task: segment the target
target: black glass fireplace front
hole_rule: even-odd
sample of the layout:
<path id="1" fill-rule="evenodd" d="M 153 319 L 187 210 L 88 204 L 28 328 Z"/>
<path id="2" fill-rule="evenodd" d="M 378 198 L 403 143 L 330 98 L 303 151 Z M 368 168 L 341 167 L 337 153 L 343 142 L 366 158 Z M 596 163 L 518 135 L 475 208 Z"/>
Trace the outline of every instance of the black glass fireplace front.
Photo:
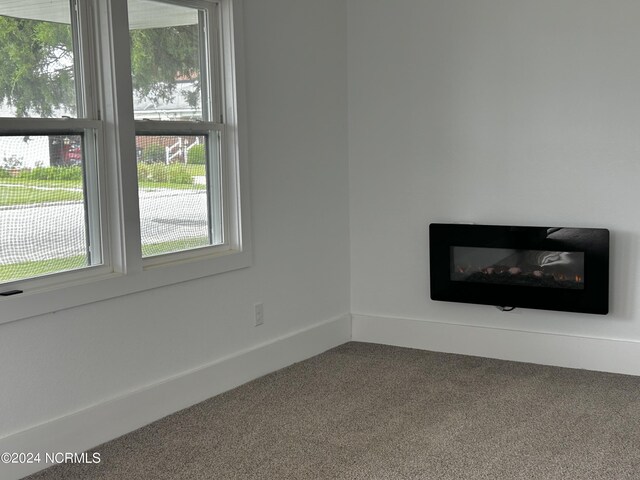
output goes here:
<path id="1" fill-rule="evenodd" d="M 430 224 L 430 257 L 431 299 L 446 301 L 603 314 L 608 313 L 609 265 L 609 231 L 604 229 L 553 227 L 501 226 L 450 224 Z"/>

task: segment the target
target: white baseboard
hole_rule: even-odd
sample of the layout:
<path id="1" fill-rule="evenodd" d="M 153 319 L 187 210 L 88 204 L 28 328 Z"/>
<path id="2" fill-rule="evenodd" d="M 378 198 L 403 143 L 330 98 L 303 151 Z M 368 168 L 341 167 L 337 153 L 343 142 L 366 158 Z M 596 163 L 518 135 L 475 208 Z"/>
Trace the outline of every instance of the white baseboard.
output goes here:
<path id="1" fill-rule="evenodd" d="M 453 353 L 556 366 L 626 374 L 640 376 L 640 342 L 535 332 L 410 319 L 382 317 L 352 314 L 352 340 L 442 352 Z"/>
<path id="2" fill-rule="evenodd" d="M 351 319 L 349 314 L 323 322 L 266 343 L 252 347 L 203 366 L 65 416 L 0 439 L 0 452 L 40 452 L 43 461 L 46 452 L 81 452 L 127 433 L 168 415 L 269 373 L 306 359 L 349 341 L 351 337 Z M 47 467 L 45 463 L 24 465 L 0 464 L 0 480 L 15 480 Z"/>

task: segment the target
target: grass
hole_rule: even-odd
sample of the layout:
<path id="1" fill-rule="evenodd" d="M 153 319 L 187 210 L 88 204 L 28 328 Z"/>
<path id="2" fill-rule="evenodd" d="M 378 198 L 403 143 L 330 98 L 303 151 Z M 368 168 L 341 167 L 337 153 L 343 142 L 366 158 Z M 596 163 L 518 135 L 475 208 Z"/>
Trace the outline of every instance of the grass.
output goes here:
<path id="1" fill-rule="evenodd" d="M 193 176 L 202 176 L 206 175 L 206 169 L 205 165 L 189 165 L 189 164 L 185 166 L 187 170 L 188 173 Z"/>
<path id="2" fill-rule="evenodd" d="M 82 181 L 74 180 L 44 180 L 28 179 L 17 177 L 10 177 L 8 178 L 0 178 L 0 184 L 6 185 L 10 184 L 15 185 L 31 187 L 60 188 L 81 189 L 83 188 Z"/>
<path id="3" fill-rule="evenodd" d="M 197 237 L 193 238 L 152 244 L 142 245 L 142 251 L 143 257 L 145 257 L 186 250 L 210 245 L 208 237 Z"/>
<path id="4" fill-rule="evenodd" d="M 58 189 L 50 190 L 44 190 L 26 186 L 18 185 L 14 185 L 8 186 L 4 185 L 0 187 L 0 206 L 10 206 L 17 205 L 36 204 L 52 202 L 75 201 L 81 201 L 83 198 L 83 192 L 81 191 Z"/>
<path id="5" fill-rule="evenodd" d="M 87 266 L 87 257 L 84 255 L 69 257 L 44 260 L 24 262 L 4 265 L 0 265 L 0 282 L 14 281 L 29 278 L 81 268 Z M 209 246 L 209 241 L 208 237 L 198 237 L 194 238 L 150 244 L 142 246 L 142 252 L 144 257 L 176 252 L 200 247 Z"/>
<path id="6" fill-rule="evenodd" d="M 184 190 L 197 190 L 206 189 L 206 185 L 194 184 L 178 184 L 162 182 L 147 182 L 143 181 L 139 183 L 139 189 L 161 189 Z"/>
<path id="7" fill-rule="evenodd" d="M 83 255 L 70 257 L 18 263 L 5 265 L 0 265 L 0 281 L 10 281 L 40 276 L 47 274 L 70 270 L 87 266 L 87 258 Z"/>
<path id="8" fill-rule="evenodd" d="M 81 180 L 46 180 L 30 178 L 22 178 L 18 176 L 0 178 L 0 206 L 9 206 L 68 201 L 81 201 L 83 197 L 82 189 L 83 185 Z M 182 184 L 166 182 L 156 182 L 142 181 L 138 184 L 140 189 L 205 190 L 207 185 L 195 184 Z M 206 165 L 182 165 L 189 176 L 206 176 Z M 45 190 L 41 188 L 51 189 L 53 190 Z M 66 189 L 77 189 L 75 191 Z"/>

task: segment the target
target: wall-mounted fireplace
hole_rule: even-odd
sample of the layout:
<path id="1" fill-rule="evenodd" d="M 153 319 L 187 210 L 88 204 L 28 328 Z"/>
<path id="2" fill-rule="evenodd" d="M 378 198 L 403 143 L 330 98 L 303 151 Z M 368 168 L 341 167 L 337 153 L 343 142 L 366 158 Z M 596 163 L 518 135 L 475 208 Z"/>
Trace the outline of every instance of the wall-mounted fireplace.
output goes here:
<path id="1" fill-rule="evenodd" d="M 505 307 L 520 307 L 602 314 L 608 313 L 609 266 L 609 231 L 604 229 L 553 227 L 501 226 L 450 224 L 430 224 L 430 263 L 431 299 L 436 300 L 493 305 Z"/>

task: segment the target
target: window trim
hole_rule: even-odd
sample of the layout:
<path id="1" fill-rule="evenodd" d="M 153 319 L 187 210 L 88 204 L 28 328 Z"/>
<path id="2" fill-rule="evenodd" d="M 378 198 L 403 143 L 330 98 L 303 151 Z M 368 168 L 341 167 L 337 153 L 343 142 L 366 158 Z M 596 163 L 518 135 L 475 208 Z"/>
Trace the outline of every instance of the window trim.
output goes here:
<path id="1" fill-rule="evenodd" d="M 115 53 L 129 50 L 126 0 L 87 0 L 88 10 L 95 10 L 92 23 L 97 41 L 95 92 L 91 93 L 99 99 L 98 120 L 74 119 L 41 121 L 57 125 L 62 122 L 69 126 L 81 123 L 84 130 L 92 122 L 102 125 L 98 139 L 104 147 L 99 180 L 105 192 L 102 204 L 104 208 L 103 230 L 104 245 L 110 244 L 110 265 L 91 267 L 2 285 L 18 289 L 23 284 L 30 287 L 18 295 L 0 298 L 0 324 L 196 279 L 247 267 L 252 263 L 248 182 L 249 178 L 247 151 L 243 59 L 242 0 L 189 0 L 190 6 L 218 4 L 220 18 L 215 20 L 220 27 L 221 69 L 223 77 L 221 110 L 225 121 L 223 125 L 213 123 L 221 132 L 221 146 L 225 151 L 227 181 L 222 184 L 227 188 L 228 236 L 224 244 L 142 259 L 139 220 L 136 162 L 125 161 L 135 157 L 135 125 L 131 95 L 130 57 Z M 0 129 L 4 132 L 9 121 L 0 120 Z M 176 0 L 162 0 L 168 3 L 185 4 Z M 158 264 L 148 259 L 163 259 Z M 20 124 L 11 119 L 14 128 Z"/>

